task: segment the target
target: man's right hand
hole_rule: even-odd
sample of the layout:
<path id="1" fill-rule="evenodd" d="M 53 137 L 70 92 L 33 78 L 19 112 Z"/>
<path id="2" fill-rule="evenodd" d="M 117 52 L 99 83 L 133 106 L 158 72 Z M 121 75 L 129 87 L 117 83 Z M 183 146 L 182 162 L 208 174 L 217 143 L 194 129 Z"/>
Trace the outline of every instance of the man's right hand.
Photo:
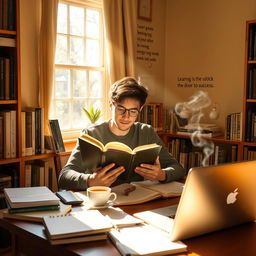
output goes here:
<path id="1" fill-rule="evenodd" d="M 111 186 L 116 180 L 119 175 L 125 171 L 124 167 L 122 166 L 116 168 L 110 171 L 109 170 L 113 168 L 116 165 L 113 163 L 101 168 L 97 169 L 97 171 L 90 175 L 87 182 L 88 187 L 95 186 Z"/>

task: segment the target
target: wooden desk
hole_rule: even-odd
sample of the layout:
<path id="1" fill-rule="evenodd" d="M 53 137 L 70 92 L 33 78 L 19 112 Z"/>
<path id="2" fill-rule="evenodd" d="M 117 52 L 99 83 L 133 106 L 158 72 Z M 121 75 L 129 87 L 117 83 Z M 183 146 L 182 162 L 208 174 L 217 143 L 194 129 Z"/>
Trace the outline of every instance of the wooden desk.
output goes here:
<path id="1" fill-rule="evenodd" d="M 58 246 L 52 246 L 47 240 L 43 230 L 43 225 L 39 223 L 21 221 L 2 218 L 1 211 L 0 212 L 0 225 L 10 231 L 13 237 L 13 253 L 21 252 L 27 255 L 41 255 L 45 256 L 52 255 L 76 255 L 99 256 L 116 256 L 121 255 L 110 241 L 100 241 Z M 194 238 L 186 240 L 183 242 L 188 245 L 188 253 L 178 254 L 178 255 L 201 256 L 249 256 L 256 255 L 256 223 L 248 223 L 235 227 Z M 145 204 L 120 207 L 128 213 L 132 214 L 139 211 L 148 210 L 155 208 L 167 206 L 178 202 L 178 198 L 172 199 L 159 199 Z"/>

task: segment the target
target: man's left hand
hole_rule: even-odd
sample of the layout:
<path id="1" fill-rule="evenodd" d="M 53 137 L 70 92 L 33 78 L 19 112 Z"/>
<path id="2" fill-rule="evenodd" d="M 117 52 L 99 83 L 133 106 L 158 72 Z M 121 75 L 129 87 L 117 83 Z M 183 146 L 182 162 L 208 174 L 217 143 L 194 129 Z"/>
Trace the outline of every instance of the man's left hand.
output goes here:
<path id="1" fill-rule="evenodd" d="M 135 172 L 144 177 L 145 179 L 153 181 L 164 181 L 166 178 L 166 173 L 165 171 L 161 169 L 160 161 L 158 156 L 154 164 L 155 165 L 146 164 L 142 164 L 139 166 L 135 168 Z"/>

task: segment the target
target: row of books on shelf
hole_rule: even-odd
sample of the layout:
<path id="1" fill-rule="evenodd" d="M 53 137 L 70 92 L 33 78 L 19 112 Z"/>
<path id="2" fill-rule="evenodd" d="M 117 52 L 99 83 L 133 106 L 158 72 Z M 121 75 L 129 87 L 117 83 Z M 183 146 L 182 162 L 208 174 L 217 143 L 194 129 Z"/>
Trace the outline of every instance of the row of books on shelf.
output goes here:
<path id="1" fill-rule="evenodd" d="M 15 60 L 13 56 L 5 57 L 1 57 L 0 55 L 0 100 L 12 100 L 16 99 L 16 77 L 15 64 L 16 66 Z M 2 38 L 0 36 L 0 47 L 1 45 L 1 40 Z"/>
<path id="2" fill-rule="evenodd" d="M 255 24 L 254 24 L 250 26 L 249 30 L 248 47 L 248 60 L 256 60 L 256 28 Z"/>
<path id="3" fill-rule="evenodd" d="M 246 147 L 244 147 L 243 155 L 243 159 L 246 160 L 256 160 L 256 148 Z"/>
<path id="4" fill-rule="evenodd" d="M 236 113 L 231 113 L 227 115 L 226 120 L 226 125 L 225 138 L 228 140 L 236 140 L 241 141 L 242 139 L 242 113 L 240 112 Z"/>
<path id="5" fill-rule="evenodd" d="M 32 109 L 27 109 L 26 111 L 22 111 L 21 114 L 21 128 L 22 150 L 22 156 L 27 156 L 44 153 L 45 152 L 44 139 L 44 119 L 43 117 L 44 113 L 44 109 L 42 108 L 34 108 Z"/>
<path id="6" fill-rule="evenodd" d="M 11 110 L 9 111 L 0 111 L 0 159 L 7 158 L 5 159 L 11 158 L 15 158 L 17 154 L 17 148 L 16 137 L 17 133 L 16 120 L 16 110 Z"/>
<path id="7" fill-rule="evenodd" d="M 26 162 L 25 167 L 25 187 L 48 186 L 52 191 L 56 191 L 58 190 L 56 170 L 54 160 L 53 158 L 49 158 L 47 159 L 43 159 L 37 160 L 30 162 Z"/>
<path id="8" fill-rule="evenodd" d="M 163 115 L 162 111 L 163 108 L 162 103 L 147 103 L 143 108 L 140 114 L 139 119 L 140 122 L 149 124 L 156 130 L 154 131 L 159 131 L 163 130 L 162 115 Z"/>
<path id="9" fill-rule="evenodd" d="M 51 134 L 46 136 L 44 132 L 45 131 L 44 122 L 44 108 L 34 108 L 32 109 L 28 109 L 21 112 L 22 140 L 22 156 L 28 156 L 54 152 L 56 153 L 61 152 L 65 152 L 65 149 L 60 129 L 58 119 L 49 120 L 49 129 Z"/>
<path id="10" fill-rule="evenodd" d="M 202 166 L 205 156 L 202 150 L 202 148 L 194 147 L 189 140 L 181 139 L 177 138 L 175 139 L 171 139 L 168 143 L 167 147 L 169 151 L 180 163 L 186 170 L 188 170 L 193 167 Z M 237 159 L 237 145 L 214 145 L 213 151 L 207 159 L 206 157 L 204 164 L 207 165 L 215 165 L 227 162 L 235 162 Z"/>
<path id="11" fill-rule="evenodd" d="M 247 96 L 248 94 L 247 98 L 250 99 L 256 99 L 256 68 L 254 67 L 253 67 L 249 69 L 248 80 L 248 89 Z"/>
<path id="12" fill-rule="evenodd" d="M 0 30 L 15 30 L 15 0 L 0 0 Z"/>
<path id="13" fill-rule="evenodd" d="M 246 142 L 256 142 L 256 112 L 253 112 L 252 109 L 248 109 L 247 116 L 246 129 L 245 138 Z"/>

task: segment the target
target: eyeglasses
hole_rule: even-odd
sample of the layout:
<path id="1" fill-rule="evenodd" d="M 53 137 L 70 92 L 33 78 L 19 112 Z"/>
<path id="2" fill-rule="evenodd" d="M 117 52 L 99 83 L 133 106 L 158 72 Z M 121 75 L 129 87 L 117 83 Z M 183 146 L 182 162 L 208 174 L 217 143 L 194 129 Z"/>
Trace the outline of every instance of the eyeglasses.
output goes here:
<path id="1" fill-rule="evenodd" d="M 118 105 L 113 105 L 115 106 L 115 110 L 118 115 L 124 115 L 127 111 L 129 115 L 129 116 L 133 117 L 137 117 L 139 115 L 140 111 L 136 108 L 134 108 L 128 109 L 122 106 Z"/>

